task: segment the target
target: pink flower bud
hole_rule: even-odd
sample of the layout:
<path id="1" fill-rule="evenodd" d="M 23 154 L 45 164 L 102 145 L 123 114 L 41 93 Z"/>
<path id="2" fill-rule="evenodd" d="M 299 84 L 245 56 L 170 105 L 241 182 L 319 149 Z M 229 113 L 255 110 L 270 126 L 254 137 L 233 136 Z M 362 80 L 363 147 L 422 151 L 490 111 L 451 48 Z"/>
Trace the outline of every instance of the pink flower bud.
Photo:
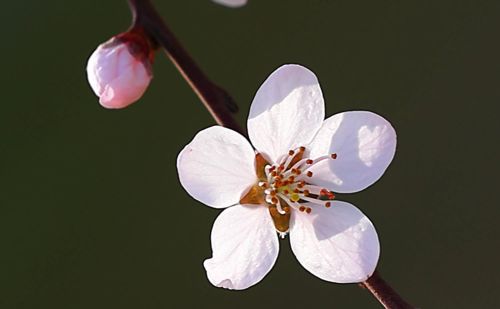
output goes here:
<path id="1" fill-rule="evenodd" d="M 98 47 L 90 57 L 87 64 L 87 75 L 89 83 L 93 90 L 100 99 L 100 104 L 106 108 L 117 109 L 126 107 L 139 99 L 143 94 L 147 88 L 152 78 L 152 71 L 153 49 L 150 42 L 140 33 L 132 32 L 126 32 L 112 38 Z"/>
<path id="2" fill-rule="evenodd" d="M 240 7 L 246 5 L 247 1 L 248 0 L 213 0 L 214 2 L 230 7 L 237 8 L 235 7 Z"/>

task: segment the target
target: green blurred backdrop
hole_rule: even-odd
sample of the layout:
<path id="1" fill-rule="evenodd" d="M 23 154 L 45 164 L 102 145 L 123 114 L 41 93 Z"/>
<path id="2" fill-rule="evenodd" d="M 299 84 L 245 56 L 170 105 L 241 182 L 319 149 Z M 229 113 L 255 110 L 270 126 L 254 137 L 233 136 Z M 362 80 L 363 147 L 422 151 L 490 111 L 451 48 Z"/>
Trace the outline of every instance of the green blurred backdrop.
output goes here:
<path id="1" fill-rule="evenodd" d="M 101 108 L 87 83 L 85 72 L 86 59 L 98 44 L 128 27 L 130 15 L 125 0 L 51 1 L 24 0 L 3 3 L 1 15 L 2 60 L 0 130 L 0 308 L 380 308 L 370 294 L 354 285 L 331 284 L 317 279 L 302 268 L 289 249 L 288 239 L 281 241 L 281 252 L 275 268 L 260 284 L 240 293 L 213 288 L 205 277 L 202 261 L 211 255 L 209 236 L 212 224 L 219 211 L 204 206 L 190 198 L 179 185 L 175 165 L 177 153 L 201 129 L 213 124 L 213 120 L 167 58 L 158 53 L 153 83 L 143 99 L 125 110 L 111 111 Z M 242 108 L 237 117 L 243 124 L 254 93 L 266 76 L 283 63 L 300 63 L 312 69 L 318 76 L 327 102 L 327 114 L 358 109 L 375 111 L 390 120 L 398 132 L 398 148 L 394 161 L 382 179 L 366 191 L 341 197 L 362 209 L 377 226 L 382 247 L 379 271 L 409 301 L 423 308 L 500 308 L 497 292 L 499 285 L 499 204 L 495 195 L 498 191 L 499 123 L 496 113 L 500 98 L 500 2 L 464 0 L 417 1 L 329 0 L 252 1 L 242 9 L 227 9 L 208 0 L 184 1 L 155 1 L 160 13 L 208 75 L 232 94 Z"/>

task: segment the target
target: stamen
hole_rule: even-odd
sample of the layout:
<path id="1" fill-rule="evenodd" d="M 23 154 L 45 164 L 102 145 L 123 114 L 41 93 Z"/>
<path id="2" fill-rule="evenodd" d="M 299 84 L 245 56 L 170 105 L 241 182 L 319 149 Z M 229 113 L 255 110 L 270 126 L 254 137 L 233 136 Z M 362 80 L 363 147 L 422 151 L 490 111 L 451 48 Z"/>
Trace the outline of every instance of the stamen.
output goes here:
<path id="1" fill-rule="evenodd" d="M 337 154 L 336 153 L 332 153 L 331 156 L 332 159 L 336 159 L 337 158 Z"/>
<path id="2" fill-rule="evenodd" d="M 309 214 L 311 213 L 312 209 L 308 207 L 307 209 L 306 207 L 306 213 Z"/>
<path id="3" fill-rule="evenodd" d="M 285 210 L 283 210 L 282 206 L 281 208 L 281 204 L 278 199 L 276 206 L 277 209 L 280 214 L 282 215 L 286 214 Z"/>
<path id="4" fill-rule="evenodd" d="M 300 206 L 299 211 L 303 212 L 307 209 L 306 208 L 305 206 Z"/>
<path id="5" fill-rule="evenodd" d="M 330 208 L 331 207 L 331 203 L 330 202 L 326 202 L 325 205 L 326 208 Z"/>
<path id="6" fill-rule="evenodd" d="M 268 187 L 268 183 L 266 182 L 261 181 L 261 182 L 258 183 L 258 186 L 262 188 L 266 188 Z"/>
<path id="7" fill-rule="evenodd" d="M 310 171 L 309 171 L 306 173 L 307 177 L 312 177 L 313 175 L 314 174 Z"/>

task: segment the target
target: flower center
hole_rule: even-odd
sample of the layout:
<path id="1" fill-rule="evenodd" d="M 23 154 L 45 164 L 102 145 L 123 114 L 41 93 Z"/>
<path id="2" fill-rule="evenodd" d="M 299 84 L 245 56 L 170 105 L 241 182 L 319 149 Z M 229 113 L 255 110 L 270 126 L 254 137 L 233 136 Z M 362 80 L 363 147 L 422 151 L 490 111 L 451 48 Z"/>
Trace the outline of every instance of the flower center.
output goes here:
<path id="1" fill-rule="evenodd" d="M 276 229 L 284 236 L 289 228 L 290 211 L 293 209 L 310 214 L 313 210 L 311 206 L 320 206 L 330 208 L 331 202 L 335 197 L 334 193 L 325 188 L 311 184 L 313 173 L 310 169 L 320 162 L 330 159 L 336 159 L 337 155 L 332 154 L 313 159 L 308 158 L 304 158 L 306 147 L 300 147 L 294 150 L 291 150 L 280 158 L 277 163 L 273 164 L 268 163 L 260 153 L 256 154 L 255 164 L 258 182 L 240 201 L 241 204 L 262 204 L 267 205 L 274 222 Z M 307 202 L 308 206 L 302 205 Z"/>

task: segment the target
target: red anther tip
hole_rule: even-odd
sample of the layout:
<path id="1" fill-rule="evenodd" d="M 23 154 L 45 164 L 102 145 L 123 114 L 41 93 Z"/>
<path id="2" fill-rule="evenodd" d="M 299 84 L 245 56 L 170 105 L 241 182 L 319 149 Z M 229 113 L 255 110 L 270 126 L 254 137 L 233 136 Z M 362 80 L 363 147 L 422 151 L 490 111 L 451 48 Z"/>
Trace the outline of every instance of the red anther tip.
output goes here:
<path id="1" fill-rule="evenodd" d="M 296 188 L 295 190 L 294 188 L 294 193 L 299 193 L 300 191 L 300 190 Z"/>
<path id="2" fill-rule="evenodd" d="M 278 203 L 278 199 L 276 197 L 272 197 L 271 202 L 273 204 L 277 204 Z"/>
<path id="3" fill-rule="evenodd" d="M 306 162 L 306 164 L 310 164 L 308 165 L 313 164 L 313 160 L 309 159 L 307 159 Z"/>
<path id="4" fill-rule="evenodd" d="M 283 192 L 286 196 L 287 194 L 288 196 L 289 192 L 288 190 L 284 190 Z"/>
<path id="5" fill-rule="evenodd" d="M 334 159 L 338 158 L 337 157 L 337 155 L 338 154 L 335 153 L 331 154 L 331 158 Z"/>
<path id="6" fill-rule="evenodd" d="M 311 208 L 307 208 L 306 211 L 309 215 L 310 214 L 312 210 Z"/>
<path id="7" fill-rule="evenodd" d="M 303 193 L 306 197 L 307 196 L 310 194 L 310 191 L 308 190 L 304 190 Z"/>
<path id="8" fill-rule="evenodd" d="M 270 192 L 271 197 L 272 196 L 275 196 L 276 194 L 276 190 L 275 192 L 274 190 Z"/>
<path id="9" fill-rule="evenodd" d="M 332 205 L 331 204 L 330 202 L 326 202 L 325 205 L 326 208 L 328 208 Z"/>
<path id="10" fill-rule="evenodd" d="M 289 150 L 288 154 L 290 155 L 288 156 L 293 156 L 294 155 L 294 151 L 293 150 Z"/>
<path id="11" fill-rule="evenodd" d="M 299 209 L 299 211 L 304 212 L 306 209 L 306 207 L 302 206 L 300 206 Z"/>
<path id="12" fill-rule="evenodd" d="M 304 152 L 306 148 L 302 146 L 299 148 L 299 151 Z"/>
<path id="13" fill-rule="evenodd" d="M 310 171 L 308 171 L 306 175 L 309 177 L 312 177 L 313 175 L 314 174 Z"/>

